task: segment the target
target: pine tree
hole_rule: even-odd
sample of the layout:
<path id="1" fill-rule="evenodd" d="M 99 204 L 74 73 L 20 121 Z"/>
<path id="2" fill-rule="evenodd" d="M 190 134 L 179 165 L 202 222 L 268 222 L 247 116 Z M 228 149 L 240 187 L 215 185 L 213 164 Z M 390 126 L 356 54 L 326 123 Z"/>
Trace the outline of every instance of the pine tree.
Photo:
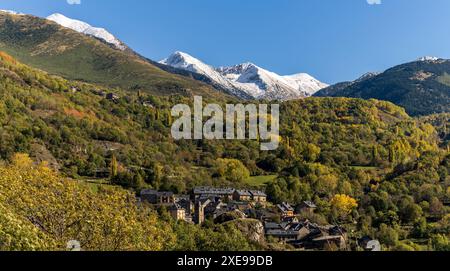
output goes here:
<path id="1" fill-rule="evenodd" d="M 111 159 L 110 168 L 110 179 L 112 179 L 117 176 L 118 172 L 118 164 L 116 156 L 113 154 Z"/>
<path id="2" fill-rule="evenodd" d="M 379 158 L 378 150 L 377 146 L 374 145 L 372 148 L 372 164 L 374 167 L 377 163 Z"/>
<path id="3" fill-rule="evenodd" d="M 395 151 L 393 147 L 391 146 L 389 149 L 389 162 L 393 164 L 394 162 L 395 164 Z"/>

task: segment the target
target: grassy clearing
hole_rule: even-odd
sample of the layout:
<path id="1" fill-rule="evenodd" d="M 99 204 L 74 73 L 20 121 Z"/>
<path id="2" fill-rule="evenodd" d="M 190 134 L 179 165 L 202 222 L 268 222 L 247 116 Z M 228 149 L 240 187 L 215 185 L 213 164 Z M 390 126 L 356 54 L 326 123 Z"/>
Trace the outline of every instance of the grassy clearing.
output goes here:
<path id="1" fill-rule="evenodd" d="M 450 75 L 446 72 L 444 72 L 444 74 L 438 77 L 437 80 L 440 83 L 445 85 L 450 86 Z"/>
<path id="2" fill-rule="evenodd" d="M 83 183 L 88 186 L 91 190 L 93 192 L 97 193 L 99 189 L 100 186 L 109 185 L 109 180 L 105 179 L 86 179 L 84 180 L 80 180 L 81 183 Z"/>
<path id="3" fill-rule="evenodd" d="M 249 186 L 259 187 L 263 186 L 277 178 L 277 175 L 265 175 L 261 176 L 253 176 L 246 180 L 246 184 L 251 185 Z"/>

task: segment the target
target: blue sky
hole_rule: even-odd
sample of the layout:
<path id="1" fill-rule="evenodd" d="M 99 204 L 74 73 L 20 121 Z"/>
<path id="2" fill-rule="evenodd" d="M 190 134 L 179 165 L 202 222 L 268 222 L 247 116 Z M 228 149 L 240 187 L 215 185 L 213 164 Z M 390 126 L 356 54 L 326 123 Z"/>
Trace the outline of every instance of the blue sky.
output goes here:
<path id="1" fill-rule="evenodd" d="M 0 9 L 10 9 L 40 16 L 46 16 L 56 12 L 106 28 L 138 52 L 152 59 L 159 60 L 176 50 L 185 51 L 212 65 L 229 65 L 249 61 L 280 74 L 291 74 L 304 71 L 325 82 L 330 83 L 354 79 L 367 71 L 381 71 L 394 65 L 413 60 L 421 56 L 428 55 L 450 58 L 450 0 L 384 0 L 378 5 L 369 5 L 367 0 L 129 0 L 81 0 L 81 4 L 69 5 L 66 0 L 0 0 Z"/>

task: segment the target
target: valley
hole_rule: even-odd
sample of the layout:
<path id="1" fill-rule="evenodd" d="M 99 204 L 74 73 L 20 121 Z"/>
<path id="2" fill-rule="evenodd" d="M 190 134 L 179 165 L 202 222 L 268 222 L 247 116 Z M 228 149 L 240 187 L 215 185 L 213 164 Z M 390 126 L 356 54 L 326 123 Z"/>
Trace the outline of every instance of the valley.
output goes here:
<path id="1" fill-rule="evenodd" d="M 448 131 L 448 60 L 428 58 L 398 66 L 381 73 L 368 74 L 353 82 L 347 82 L 329 87 L 306 74 L 280 76 L 250 63 L 230 67 L 214 68 L 185 53 L 178 52 L 159 63 L 144 58 L 120 41 L 111 38 L 110 34 L 79 21 L 53 16 L 56 21 L 70 22 L 64 27 L 52 21 L 28 15 L 0 11 L 0 250 L 65 251 L 69 240 L 77 240 L 86 251 L 274 251 L 327 250 L 366 250 L 366 241 L 377 240 L 384 251 L 448 251 L 450 183 L 450 159 Z M 257 104 L 270 100 L 280 104 L 280 147 L 274 150 L 262 152 L 259 140 L 176 140 L 170 136 L 174 120 L 171 112 L 174 105 L 183 104 L 194 107 L 194 96 L 202 96 L 204 102 L 223 106 L 228 103 Z M 210 193 L 231 189 L 237 193 L 236 204 L 221 198 L 223 221 L 207 216 L 198 224 L 173 217 L 172 205 L 151 204 L 142 199 L 142 190 L 158 196 L 176 195 L 195 204 L 211 202 Z M 267 197 L 267 209 L 256 205 L 246 209 L 243 216 L 236 215 L 243 204 L 263 194 Z M 209 188 L 204 199 L 181 197 L 205 187 Z M 305 230 L 313 234 L 315 246 L 311 247 L 301 237 Z"/>

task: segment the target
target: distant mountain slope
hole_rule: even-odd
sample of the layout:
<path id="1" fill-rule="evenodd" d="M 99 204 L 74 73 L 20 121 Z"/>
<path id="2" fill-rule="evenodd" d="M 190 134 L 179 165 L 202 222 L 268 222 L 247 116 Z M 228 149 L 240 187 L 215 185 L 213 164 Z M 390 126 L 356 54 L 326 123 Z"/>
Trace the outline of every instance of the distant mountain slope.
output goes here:
<path id="1" fill-rule="evenodd" d="M 167 58 L 159 62 L 162 64 L 172 67 L 203 75 L 211 80 L 215 86 L 225 89 L 239 97 L 249 96 L 256 99 L 283 100 L 288 100 L 302 98 L 310 96 L 320 89 L 327 86 L 309 75 L 304 73 L 287 76 L 282 76 L 264 69 L 252 63 L 245 63 L 229 67 L 225 67 L 215 68 L 184 52 L 175 52 Z"/>
<path id="2" fill-rule="evenodd" d="M 165 95 L 176 93 L 188 95 L 197 94 L 216 97 L 225 97 L 221 93 L 209 86 L 195 80 L 164 71 L 142 57 L 129 50 L 122 51 L 98 38 L 94 38 L 90 35 L 81 34 L 71 29 L 63 27 L 52 21 L 28 15 L 19 15 L 8 12 L 0 12 L 0 49 L 17 58 L 22 62 L 32 66 L 69 79 L 91 82 L 113 87 L 118 87 L 129 90 L 141 90 L 152 94 Z"/>
<path id="3" fill-rule="evenodd" d="M 362 76 L 359 78 L 353 81 L 340 82 L 322 89 L 315 93 L 314 96 L 323 97 L 333 96 L 333 94 L 338 93 L 351 86 L 355 84 L 374 77 L 380 74 L 376 73 L 372 72 L 373 73 L 367 73 Z"/>
<path id="4" fill-rule="evenodd" d="M 54 22 L 59 24 L 64 27 L 69 28 L 80 33 L 87 35 L 92 36 L 112 45 L 117 49 L 121 50 L 125 50 L 126 46 L 119 40 L 106 30 L 102 28 L 93 27 L 87 23 L 69 18 L 59 13 L 55 13 L 47 17 L 47 19 Z"/>
<path id="5" fill-rule="evenodd" d="M 315 94 L 315 96 L 322 97 L 328 96 L 333 97 L 349 97 L 369 99 L 372 98 L 382 100 L 390 101 L 405 108 L 409 114 L 414 116 L 445 112 L 450 112 L 450 61 L 431 57 L 426 57 L 413 62 L 400 65 L 392 68 L 380 74 L 371 75 L 367 77 L 351 82 L 340 83 L 324 89 Z"/>

